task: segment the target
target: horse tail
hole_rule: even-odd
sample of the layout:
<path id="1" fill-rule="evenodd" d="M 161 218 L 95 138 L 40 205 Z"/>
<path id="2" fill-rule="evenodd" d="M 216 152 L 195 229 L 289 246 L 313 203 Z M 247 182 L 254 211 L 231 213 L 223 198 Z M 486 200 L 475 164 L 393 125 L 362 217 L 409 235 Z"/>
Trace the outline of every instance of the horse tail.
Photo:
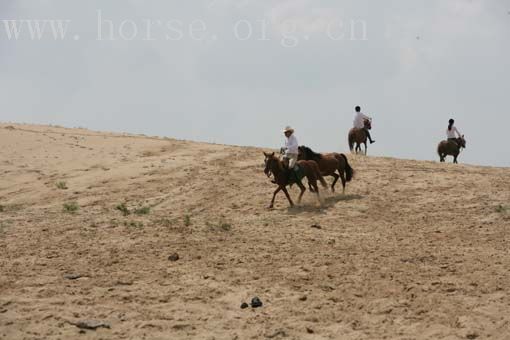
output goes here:
<path id="1" fill-rule="evenodd" d="M 352 152 L 354 148 L 354 134 L 350 131 L 348 136 L 348 140 L 350 151 Z"/>
<path id="2" fill-rule="evenodd" d="M 354 174 L 354 170 L 350 165 L 346 156 L 343 153 L 339 155 L 344 159 L 345 163 L 345 169 L 346 177 L 346 181 L 349 182 L 353 179 Z"/>
<path id="3" fill-rule="evenodd" d="M 437 150 L 438 155 L 441 157 L 442 157 L 442 151 L 441 153 L 442 149 L 442 143 L 441 141 L 438 145 Z"/>

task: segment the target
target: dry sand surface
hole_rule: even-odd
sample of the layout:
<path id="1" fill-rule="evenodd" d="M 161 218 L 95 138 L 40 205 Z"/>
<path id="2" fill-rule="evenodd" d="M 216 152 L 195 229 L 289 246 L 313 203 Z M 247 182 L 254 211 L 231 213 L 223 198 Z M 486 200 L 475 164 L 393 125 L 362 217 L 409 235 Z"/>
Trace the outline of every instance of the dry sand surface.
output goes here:
<path id="1" fill-rule="evenodd" d="M 322 208 L 309 191 L 299 207 L 290 209 L 283 193 L 277 197 L 275 210 L 267 210 L 274 187 L 263 173 L 262 149 L 246 148 L 44 126 L 0 124 L 0 339 L 510 339 L 510 169 L 347 155 L 357 174 L 344 195 L 322 191 L 326 202 Z M 78 327 L 85 319 L 105 324 L 96 330 L 85 330 Z M 256 295 L 263 301 L 263 308 L 239 308 Z M 175 252 L 180 258 L 175 262 L 168 258 Z M 296 198 L 296 187 L 290 193 Z"/>

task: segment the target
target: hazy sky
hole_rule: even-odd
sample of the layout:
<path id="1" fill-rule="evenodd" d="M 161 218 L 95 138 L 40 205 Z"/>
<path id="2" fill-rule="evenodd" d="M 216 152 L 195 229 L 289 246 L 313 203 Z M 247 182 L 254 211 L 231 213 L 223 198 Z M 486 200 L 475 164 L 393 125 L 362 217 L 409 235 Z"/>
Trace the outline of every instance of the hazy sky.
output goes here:
<path id="1" fill-rule="evenodd" d="M 347 151 L 346 135 L 351 126 L 356 104 L 374 118 L 373 136 L 378 142 L 369 148 L 369 154 L 407 158 L 436 160 L 436 144 L 444 138 L 448 118 L 455 118 L 460 131 L 466 135 L 468 145 L 460 158 L 461 162 L 489 165 L 510 166 L 509 138 L 506 132 L 510 127 L 510 0 L 396 0 L 390 1 L 288 0 L 68 1 L 0 0 L 0 121 L 27 122 L 139 133 L 230 144 L 262 146 L 277 148 L 283 143 L 282 129 L 286 124 L 294 126 L 300 143 L 322 151 Z M 55 39 L 52 29 L 57 23 L 47 22 L 41 37 L 31 37 L 28 20 L 58 20 L 68 20 L 65 39 Z M 17 40 L 12 31 L 14 23 L 20 30 Z"/>

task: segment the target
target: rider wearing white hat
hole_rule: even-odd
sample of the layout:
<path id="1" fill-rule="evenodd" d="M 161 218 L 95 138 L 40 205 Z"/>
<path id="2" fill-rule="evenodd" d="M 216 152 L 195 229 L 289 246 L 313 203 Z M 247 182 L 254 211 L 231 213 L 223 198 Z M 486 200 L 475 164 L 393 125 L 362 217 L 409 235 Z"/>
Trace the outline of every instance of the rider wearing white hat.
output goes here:
<path id="1" fill-rule="evenodd" d="M 283 158 L 288 161 L 288 168 L 293 169 L 298 159 L 298 148 L 299 146 L 298 141 L 294 133 L 294 129 L 289 126 L 287 126 L 283 131 L 286 138 L 284 151 L 285 151 Z"/>

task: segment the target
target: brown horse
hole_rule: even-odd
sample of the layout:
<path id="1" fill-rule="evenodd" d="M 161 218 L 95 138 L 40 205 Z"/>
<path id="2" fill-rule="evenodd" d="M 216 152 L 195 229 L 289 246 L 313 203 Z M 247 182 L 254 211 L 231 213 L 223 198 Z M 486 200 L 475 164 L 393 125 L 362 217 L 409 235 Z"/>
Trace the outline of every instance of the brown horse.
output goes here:
<path id="1" fill-rule="evenodd" d="M 274 193 L 269 208 L 273 208 L 276 195 L 279 191 L 283 190 L 292 208 L 294 204 L 286 188 L 286 186 L 294 184 L 294 183 L 298 185 L 301 191 L 298 200 L 299 204 L 306 189 L 297 175 L 297 174 L 291 176 L 291 170 L 285 168 L 282 161 L 277 157 L 276 157 L 274 152 L 270 154 L 264 152 L 265 160 L 265 167 L 264 172 L 268 177 L 273 174 L 278 187 Z M 317 184 L 317 180 L 319 180 L 324 188 L 328 186 L 321 174 L 318 166 L 316 162 L 302 160 L 297 162 L 297 164 L 302 170 L 307 179 L 309 184 L 314 190 L 320 203 L 322 203 Z"/>
<path id="2" fill-rule="evenodd" d="M 454 163 L 458 163 L 457 158 L 462 148 L 466 148 L 466 141 L 463 134 L 462 137 L 458 138 L 455 140 L 449 140 L 440 142 L 437 149 L 438 154 L 440 158 L 440 162 L 445 162 L 445 157 L 449 155 L 454 156 Z"/>
<path id="3" fill-rule="evenodd" d="M 349 147 L 351 151 L 351 153 L 354 149 L 354 145 L 356 144 L 355 152 L 357 153 L 361 152 L 361 144 L 364 144 L 365 148 L 365 156 L 367 153 L 367 141 L 368 137 L 365 130 L 364 129 L 356 128 L 352 128 L 349 132 L 348 137 Z M 366 129 L 370 130 L 371 128 L 371 121 L 367 119 L 364 120 L 364 125 Z"/>
<path id="4" fill-rule="evenodd" d="M 347 157 L 343 154 L 336 153 L 320 154 L 305 146 L 301 146 L 297 149 L 299 150 L 298 159 L 309 160 L 315 161 L 318 165 L 322 176 L 331 176 L 335 178 L 331 186 L 332 193 L 336 191 L 334 187 L 339 178 L 341 178 L 343 187 L 343 193 L 345 193 L 346 182 L 350 182 L 354 176 L 354 171 L 348 162 Z"/>

